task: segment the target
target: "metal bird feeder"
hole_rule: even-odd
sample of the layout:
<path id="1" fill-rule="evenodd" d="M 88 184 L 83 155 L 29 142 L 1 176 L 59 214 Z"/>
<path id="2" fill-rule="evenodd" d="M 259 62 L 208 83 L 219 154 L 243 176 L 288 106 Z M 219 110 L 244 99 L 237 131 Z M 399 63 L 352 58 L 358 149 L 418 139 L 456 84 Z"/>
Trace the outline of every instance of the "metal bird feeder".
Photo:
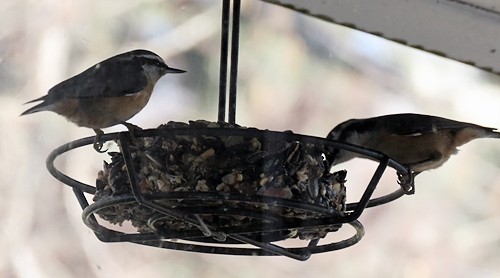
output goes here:
<path id="1" fill-rule="evenodd" d="M 365 208 L 381 205 L 413 192 L 414 188 L 402 187 L 387 195 L 377 198 L 371 198 L 385 169 L 391 167 L 410 180 L 411 171 L 382 154 L 355 146 L 312 136 L 240 127 L 235 123 L 237 86 L 238 43 L 240 0 L 233 1 L 232 22 L 230 27 L 230 1 L 224 0 L 222 6 L 222 30 L 218 121 L 214 123 L 203 121 L 185 123 L 169 123 L 158 128 L 136 131 L 133 135 L 127 132 L 105 134 L 100 137 L 105 141 L 116 140 L 121 152 L 109 153 L 112 161 L 100 172 L 95 186 L 82 183 L 60 172 L 54 165 L 55 159 L 64 153 L 93 143 L 94 137 L 83 138 L 63 145 L 54 150 L 47 159 L 47 168 L 54 177 L 72 188 L 83 210 L 82 217 L 85 224 L 93 230 L 98 239 L 104 242 L 129 242 L 156 247 L 194 252 L 254 256 L 282 255 L 299 260 L 306 260 L 313 254 L 346 248 L 358 242 L 364 234 L 364 228 L 358 220 Z M 337 148 L 356 152 L 380 162 L 359 202 L 346 204 L 345 181 L 346 171 L 330 173 L 328 164 L 324 159 L 327 150 Z M 326 243 L 326 235 L 342 228 L 344 223 L 354 227 L 354 235 L 346 239 Z M 128 221 L 136 228 L 136 232 L 125 231 L 109 224 L 121 224 Z M 228 61 L 230 65 L 229 76 L 229 100 L 226 101 L 226 83 Z M 231 51 L 229 56 L 229 34 L 231 28 Z M 93 204 L 88 202 L 88 195 L 93 195 Z M 225 122 L 226 106 L 228 110 L 228 123 Z"/>

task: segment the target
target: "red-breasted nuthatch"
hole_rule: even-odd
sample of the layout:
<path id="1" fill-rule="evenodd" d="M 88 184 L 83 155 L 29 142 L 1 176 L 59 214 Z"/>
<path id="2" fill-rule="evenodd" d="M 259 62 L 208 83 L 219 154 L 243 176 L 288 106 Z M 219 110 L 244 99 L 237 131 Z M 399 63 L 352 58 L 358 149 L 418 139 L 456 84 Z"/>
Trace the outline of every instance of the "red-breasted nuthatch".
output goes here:
<path id="1" fill-rule="evenodd" d="M 481 138 L 500 138 L 500 133 L 494 128 L 489 128 L 469 123 L 456 121 L 434 116 L 415 114 L 395 114 L 363 119 L 352 119 L 339 124 L 327 135 L 327 139 L 348 143 L 380 152 L 410 169 L 414 175 L 427 170 L 438 168 L 448 160 L 450 156 L 458 152 L 458 147 L 474 139 Z M 332 165 L 347 161 L 355 157 L 364 157 L 358 154 L 335 148 L 331 153 L 326 155 L 328 162 Z"/>
<path id="2" fill-rule="evenodd" d="M 119 124 L 125 124 L 128 129 L 131 125 L 125 122 L 141 110 L 147 103 L 158 80 L 167 73 L 183 73 L 183 70 L 168 67 L 160 56 L 150 51 L 144 50 L 135 50 L 111 57 L 68 79 L 56 85 L 49 90 L 48 94 L 26 103 L 44 101 L 20 114 L 23 115 L 44 111 L 51 111 L 63 116 L 77 125 L 94 129 L 97 135 L 94 144 L 94 148 L 99 151 L 103 147 L 98 137 L 103 133 L 100 129 Z"/>

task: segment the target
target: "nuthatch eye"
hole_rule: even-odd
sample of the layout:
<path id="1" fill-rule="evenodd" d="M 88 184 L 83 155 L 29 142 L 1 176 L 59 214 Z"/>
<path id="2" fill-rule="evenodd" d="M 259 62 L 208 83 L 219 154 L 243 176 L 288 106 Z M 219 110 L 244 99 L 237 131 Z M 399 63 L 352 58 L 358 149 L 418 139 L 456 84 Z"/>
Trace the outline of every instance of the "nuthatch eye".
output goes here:
<path id="1" fill-rule="evenodd" d="M 99 151 L 103 147 L 98 138 L 103 133 L 100 129 L 119 124 L 125 124 L 128 129 L 131 125 L 125 122 L 142 110 L 149 100 L 156 82 L 167 73 L 183 73 L 183 70 L 168 67 L 160 56 L 150 51 L 144 50 L 135 50 L 111 57 L 91 67 L 83 72 L 56 85 L 49 90 L 48 94 L 26 103 L 41 101 L 43 102 L 25 111 L 21 115 L 29 114 L 42 111 L 51 111 L 63 116 L 77 125 L 94 129 L 97 135 L 93 146 Z"/>
<path id="2" fill-rule="evenodd" d="M 458 147 L 474 139 L 481 138 L 500 138 L 500 133 L 494 128 L 489 128 L 469 123 L 461 122 L 433 116 L 414 114 L 395 114 L 363 119 L 352 119 L 339 124 L 327 135 L 327 139 L 348 143 L 380 152 L 410 169 L 415 175 L 423 171 L 438 168 L 448 160 L 450 156 L 458 152 Z M 358 154 L 339 149 L 335 149 L 325 156 L 331 165 L 342 163 L 356 157 L 363 157 Z"/>

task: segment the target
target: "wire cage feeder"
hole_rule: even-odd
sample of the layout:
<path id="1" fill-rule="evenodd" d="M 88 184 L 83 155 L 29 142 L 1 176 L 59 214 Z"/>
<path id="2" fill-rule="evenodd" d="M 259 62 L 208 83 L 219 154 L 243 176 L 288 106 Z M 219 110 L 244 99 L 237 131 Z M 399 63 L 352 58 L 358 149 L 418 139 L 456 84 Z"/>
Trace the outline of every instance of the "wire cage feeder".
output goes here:
<path id="1" fill-rule="evenodd" d="M 121 152 L 109 152 L 111 163 L 106 163 L 94 186 L 82 183 L 60 172 L 54 165 L 56 158 L 71 150 L 92 144 L 95 137 L 83 138 L 63 145 L 54 150 L 47 159 L 47 168 L 55 178 L 73 188 L 74 193 L 83 210 L 82 217 L 85 224 L 93 230 L 98 239 L 104 242 L 130 242 L 154 247 L 215 254 L 267 256 L 281 255 L 300 260 L 306 260 L 313 254 L 346 248 L 360 241 L 364 234 L 364 228 L 358 220 L 365 208 L 384 204 L 414 191 L 414 186 L 402 186 L 391 193 L 377 198 L 371 198 L 386 167 L 394 168 L 402 175 L 411 179 L 411 171 L 383 154 L 356 146 L 312 136 L 241 127 L 235 124 L 240 1 L 233 1 L 231 27 L 230 22 L 230 1 L 226 0 L 222 4 L 222 22 L 219 109 L 218 122 L 195 121 L 188 124 L 172 123 L 152 129 L 105 134 L 100 137 L 104 141 L 116 140 Z M 331 173 L 324 157 L 327 151 L 336 148 L 358 153 L 376 160 L 379 164 L 359 201 L 347 204 L 344 184 L 347 171 Z M 341 228 L 348 223 L 355 231 L 351 238 L 324 243 L 326 235 Z M 117 230 L 108 223 L 119 224 L 129 220 L 138 231 L 132 232 Z M 229 64 L 229 98 L 226 102 L 226 82 Z M 89 204 L 86 195 L 93 195 L 93 203 Z M 285 242 L 296 238 L 292 248 Z M 231 51 L 229 56 L 229 35 L 231 31 Z M 228 107 L 228 123 L 224 120 Z"/>

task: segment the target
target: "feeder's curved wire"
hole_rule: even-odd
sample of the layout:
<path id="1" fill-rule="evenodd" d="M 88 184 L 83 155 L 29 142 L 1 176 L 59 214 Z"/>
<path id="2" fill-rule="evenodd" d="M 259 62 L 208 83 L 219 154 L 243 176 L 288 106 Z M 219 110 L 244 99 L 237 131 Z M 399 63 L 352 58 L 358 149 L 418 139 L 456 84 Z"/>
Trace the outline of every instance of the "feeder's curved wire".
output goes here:
<path id="1" fill-rule="evenodd" d="M 252 128 L 243 129 L 229 128 L 165 128 L 161 129 L 153 129 L 139 130 L 133 133 L 136 138 L 160 136 L 171 137 L 179 135 L 189 135 L 194 136 L 198 135 L 215 136 L 251 136 L 264 140 L 268 139 L 290 141 L 300 141 L 300 142 L 326 146 L 332 148 L 338 148 L 357 153 L 362 155 L 371 157 L 379 161 L 386 159 L 384 154 L 354 145 L 330 140 L 323 138 L 292 133 L 288 132 L 281 132 L 265 130 L 260 130 Z M 95 187 L 82 183 L 71 178 L 61 172 L 55 167 L 54 162 L 57 157 L 73 149 L 79 148 L 86 145 L 90 145 L 94 140 L 94 136 L 91 136 L 73 141 L 60 146 L 51 152 L 46 161 L 46 166 L 49 172 L 58 180 L 73 187 L 78 188 L 87 193 L 95 194 Z M 409 169 L 391 159 L 387 159 L 387 165 L 404 175 L 411 175 Z M 119 136 L 119 132 L 100 135 L 103 141 L 117 140 Z M 371 203 L 367 206 L 379 205 L 383 203 L 384 198 L 377 198 L 377 203 Z M 398 195 L 402 191 L 406 194 L 412 194 L 407 190 L 397 190 L 398 193 L 391 195 L 391 199 Z"/>
<path id="2" fill-rule="evenodd" d="M 150 246 L 178 250 L 216 254 L 237 255 L 248 255 L 271 256 L 282 255 L 299 260 L 307 260 L 312 254 L 333 251 L 349 247 L 359 242 L 364 235 L 364 229 L 361 223 L 357 220 L 349 223 L 356 231 L 354 235 L 347 239 L 318 246 L 320 239 L 314 239 L 310 241 L 307 247 L 285 248 L 273 244 L 271 249 L 264 243 L 245 238 L 249 243 L 260 248 L 241 248 L 233 245 L 237 242 L 229 242 L 230 248 L 223 245 L 213 246 L 200 245 L 202 236 L 201 232 L 184 237 L 176 233 L 164 233 L 160 235 L 152 233 L 127 234 L 109 229 L 99 225 L 93 214 L 97 212 L 98 206 L 96 203 L 88 205 L 82 191 L 74 189 L 75 193 L 81 204 L 85 208 L 82 216 L 84 223 L 92 229 L 100 240 L 104 242 L 130 242 Z M 135 197 L 128 195 L 101 200 L 98 202 L 105 203 L 109 206 L 120 203 L 132 203 L 136 202 Z M 185 242 L 169 241 L 172 239 L 180 239 L 185 239 Z M 232 234 L 238 240 L 241 236 L 238 234 Z"/>
<path id="3" fill-rule="evenodd" d="M 65 153 L 71 150 L 82 147 L 88 145 L 93 144 L 95 136 L 92 136 L 79 139 L 62 145 L 52 151 L 49 155 L 46 160 L 46 167 L 51 175 L 55 177 L 58 180 L 74 188 L 80 189 L 84 192 L 91 194 L 95 194 L 96 188 L 87 184 L 78 181 L 64 174 L 57 169 L 54 164 L 56 158 Z M 112 133 L 110 134 L 104 134 L 99 137 L 104 141 L 115 140 L 118 138 L 118 133 Z"/>

